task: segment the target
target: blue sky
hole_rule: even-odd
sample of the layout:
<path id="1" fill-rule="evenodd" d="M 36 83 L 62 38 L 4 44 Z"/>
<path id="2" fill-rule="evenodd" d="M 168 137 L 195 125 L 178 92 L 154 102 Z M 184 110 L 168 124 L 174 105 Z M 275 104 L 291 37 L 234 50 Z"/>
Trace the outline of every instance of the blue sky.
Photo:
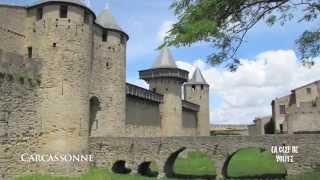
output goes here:
<path id="1" fill-rule="evenodd" d="M 238 56 L 246 61 L 252 61 L 253 64 L 248 64 L 242 68 L 238 74 L 230 74 L 223 69 L 217 68 L 213 68 L 205 64 L 206 58 L 212 51 L 211 45 L 200 43 L 191 47 L 179 48 L 171 48 L 174 57 L 179 67 L 184 67 L 192 72 L 194 65 L 200 66 L 211 87 L 210 95 L 211 115 L 211 122 L 216 123 L 250 123 L 255 116 L 266 115 L 270 114 L 270 102 L 276 96 L 285 94 L 289 92 L 291 88 L 316 79 L 313 77 L 317 71 L 300 70 L 306 74 L 302 77 L 296 77 L 295 72 L 301 69 L 299 68 L 295 51 L 296 47 L 294 42 L 305 29 L 315 29 L 320 24 L 319 21 L 308 23 L 296 23 L 296 21 L 292 21 L 283 26 L 277 25 L 270 27 L 263 23 L 259 23 L 249 32 L 245 42 L 238 52 Z M 109 8 L 112 12 L 122 29 L 128 33 L 130 37 L 127 50 L 127 81 L 135 83 L 144 86 L 145 84 L 138 80 L 138 71 L 150 67 L 156 57 L 158 52 L 155 50 L 161 42 L 161 36 L 170 23 L 174 22 L 176 18 L 173 13 L 169 8 L 172 0 L 85 0 L 97 15 L 105 8 Z M 285 65 L 293 60 L 296 65 L 295 69 L 291 69 L 285 77 L 289 77 L 294 79 L 290 84 L 270 86 L 268 79 L 263 79 L 261 84 L 254 82 L 250 84 L 251 79 L 256 79 L 255 74 L 262 74 L 266 77 L 273 73 L 267 66 L 260 67 L 259 58 L 274 65 L 273 69 L 278 68 L 277 62 L 272 64 L 274 57 L 277 59 L 277 55 L 280 59 L 284 59 L 284 66 L 279 68 L 287 68 Z M 249 98 L 245 91 L 249 89 L 253 92 L 260 92 L 256 96 L 262 98 L 261 103 L 256 104 L 249 99 L 253 96 L 251 93 Z M 32 2 L 32 0 L 0 0 L 0 3 L 25 4 Z M 235 92 L 231 92 L 230 88 L 239 90 L 240 94 L 231 100 Z M 242 104 L 242 109 L 234 109 L 241 106 L 234 103 L 242 100 L 247 103 Z M 235 81 L 240 77 L 244 77 L 243 84 L 240 80 L 232 85 L 228 82 Z M 249 72 L 249 80 L 245 78 L 246 72 Z M 285 83 L 289 79 L 282 79 Z M 249 108 L 253 103 L 253 110 Z M 279 71 L 288 72 L 285 69 Z M 263 72 L 257 72 L 258 69 Z M 254 109 L 259 106 L 259 109 Z"/>

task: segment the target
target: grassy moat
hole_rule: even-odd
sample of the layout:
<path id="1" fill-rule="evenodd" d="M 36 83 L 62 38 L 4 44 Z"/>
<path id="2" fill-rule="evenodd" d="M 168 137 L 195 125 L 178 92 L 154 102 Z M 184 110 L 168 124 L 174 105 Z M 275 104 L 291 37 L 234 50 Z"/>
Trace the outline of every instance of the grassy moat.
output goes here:
<path id="1" fill-rule="evenodd" d="M 248 148 L 239 150 L 230 160 L 227 170 L 228 176 L 233 178 L 240 177 L 257 176 L 269 174 L 285 174 L 285 169 L 283 165 L 276 162 L 274 158 L 270 152 L 264 151 L 258 148 Z M 204 175 L 208 175 L 215 176 L 216 174 L 215 166 L 213 161 L 209 159 L 206 155 L 198 151 L 190 151 L 178 157 L 174 165 L 174 172 L 178 174 L 187 175 L 193 175 L 197 176 Z M 95 169 L 91 169 L 85 174 L 79 177 L 55 177 L 43 175 L 37 175 L 22 177 L 15 178 L 14 180 L 146 180 L 157 179 L 154 177 L 146 177 L 138 175 L 131 175 L 116 174 L 106 170 L 102 169 Z M 289 180 L 318 180 L 320 177 L 320 170 L 313 172 L 307 173 L 303 175 L 294 177 L 292 176 L 286 178 Z M 156 170 L 157 168 L 151 164 L 151 170 Z M 161 178 L 164 180 L 169 179 L 169 178 Z M 178 179 L 176 178 L 170 178 L 172 179 Z"/>

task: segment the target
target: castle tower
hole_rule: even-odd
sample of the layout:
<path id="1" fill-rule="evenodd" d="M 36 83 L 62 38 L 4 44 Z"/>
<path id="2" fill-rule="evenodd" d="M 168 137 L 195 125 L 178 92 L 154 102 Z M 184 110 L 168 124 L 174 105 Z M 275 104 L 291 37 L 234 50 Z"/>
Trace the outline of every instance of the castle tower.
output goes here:
<path id="1" fill-rule="evenodd" d="M 39 90 L 39 97 L 40 101 L 39 112 L 41 124 L 41 135 L 38 141 L 40 154 L 86 154 L 88 146 L 89 94 L 89 73 L 93 52 L 92 46 L 93 42 L 93 29 L 95 14 L 79 0 L 66 0 L 60 1 L 46 0 L 42 0 L 34 3 L 27 7 L 28 13 L 26 21 L 27 22 L 26 35 L 26 47 L 29 55 L 42 65 L 40 69 L 41 79 L 41 84 Z M 58 163 L 52 162 L 52 164 L 44 164 L 42 168 L 53 168 L 58 174 L 75 173 L 84 166 L 70 163 Z"/>
<path id="2" fill-rule="evenodd" d="M 149 89 L 153 91 L 164 95 L 164 99 L 162 104 L 160 104 L 160 112 L 162 135 L 165 136 L 178 136 L 183 135 L 182 128 L 182 109 L 181 90 L 182 84 L 188 80 L 188 72 L 177 67 L 168 48 L 164 47 L 161 51 L 159 56 L 156 60 L 151 69 L 139 71 L 140 78 L 146 81 L 149 85 Z"/>
<path id="3" fill-rule="evenodd" d="M 94 52 L 92 64 L 90 71 L 91 80 L 90 87 L 90 121 L 89 126 L 90 132 L 90 136 L 123 136 L 123 132 L 125 124 L 125 97 L 126 99 L 125 90 L 126 45 L 129 36 L 120 28 L 111 13 L 109 9 L 104 9 L 97 18 L 96 21 L 97 26 L 94 29 Z"/>
<path id="4" fill-rule="evenodd" d="M 200 109 L 198 113 L 198 134 L 201 136 L 209 136 L 209 85 L 205 80 L 199 68 L 196 68 L 196 69 L 192 77 L 188 82 L 184 84 L 184 96 L 185 100 L 192 102 L 196 104 L 200 105 Z"/>

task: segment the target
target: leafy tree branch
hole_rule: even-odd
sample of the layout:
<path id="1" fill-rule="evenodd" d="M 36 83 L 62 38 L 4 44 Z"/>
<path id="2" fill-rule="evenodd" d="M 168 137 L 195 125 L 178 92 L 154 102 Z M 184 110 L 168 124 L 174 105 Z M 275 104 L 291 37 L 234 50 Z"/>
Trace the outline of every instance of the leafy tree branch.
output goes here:
<path id="1" fill-rule="evenodd" d="M 234 1 L 228 0 L 177 0 L 172 3 L 171 7 L 174 11 L 178 19 L 164 40 L 163 46 L 189 46 L 194 43 L 199 42 L 208 42 L 215 48 L 214 52 L 208 56 L 208 62 L 213 65 L 223 65 L 233 71 L 237 69 L 240 64 L 237 53 L 250 29 L 251 29 L 259 22 L 263 20 L 271 26 L 277 22 L 284 26 L 287 21 L 293 20 L 297 11 L 301 11 L 303 15 L 297 22 L 309 21 L 313 21 L 317 19 L 320 12 L 320 0 L 238 0 Z M 306 30 L 296 41 L 302 62 L 306 62 L 315 57 L 319 56 L 320 52 L 320 28 L 313 30 Z"/>

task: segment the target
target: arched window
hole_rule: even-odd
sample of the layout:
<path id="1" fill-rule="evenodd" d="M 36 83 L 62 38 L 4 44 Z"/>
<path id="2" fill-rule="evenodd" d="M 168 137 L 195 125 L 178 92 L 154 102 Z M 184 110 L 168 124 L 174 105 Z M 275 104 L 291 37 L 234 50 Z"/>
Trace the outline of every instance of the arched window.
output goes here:
<path id="1" fill-rule="evenodd" d="M 90 100 L 90 104 L 89 125 L 89 137 L 91 134 L 93 129 L 94 130 L 98 128 L 98 120 L 96 119 L 97 113 L 97 112 L 101 110 L 99 99 L 97 97 L 93 96 Z"/>

